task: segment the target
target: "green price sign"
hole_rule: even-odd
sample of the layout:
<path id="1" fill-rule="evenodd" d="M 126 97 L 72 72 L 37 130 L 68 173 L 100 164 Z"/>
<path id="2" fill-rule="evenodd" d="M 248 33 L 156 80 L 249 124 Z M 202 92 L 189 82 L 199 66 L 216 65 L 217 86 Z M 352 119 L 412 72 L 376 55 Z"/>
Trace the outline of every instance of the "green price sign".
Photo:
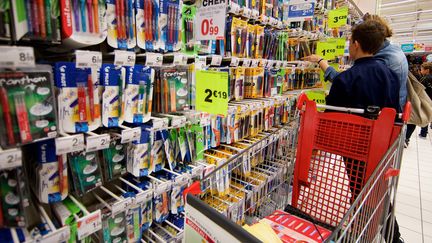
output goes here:
<path id="1" fill-rule="evenodd" d="M 336 41 L 332 41 L 322 42 L 321 41 L 317 43 L 316 53 L 314 54 L 318 55 L 327 60 L 332 60 L 335 58 L 336 54 L 336 49 L 337 45 Z"/>
<path id="2" fill-rule="evenodd" d="M 343 26 L 347 24 L 348 10 L 347 6 L 342 8 L 337 9 L 333 10 L 330 10 L 328 16 L 328 27 L 331 28 L 337 28 Z"/>
<path id="3" fill-rule="evenodd" d="M 343 56 L 344 54 L 346 42 L 346 39 L 344 38 L 334 38 L 331 40 L 336 42 L 336 51 L 335 55 L 338 56 Z"/>
<path id="4" fill-rule="evenodd" d="M 201 70 L 196 72 L 196 110 L 202 111 L 217 115 L 221 115 L 226 116 L 227 114 L 229 97 L 228 92 L 228 72 L 208 71 L 203 71 Z"/>
<path id="5" fill-rule="evenodd" d="M 321 105 L 325 105 L 326 103 L 326 94 L 324 90 L 308 90 L 310 91 L 306 91 L 305 93 L 309 100 L 313 100 L 314 101 L 318 104 Z M 321 108 L 317 110 L 324 110 Z"/>

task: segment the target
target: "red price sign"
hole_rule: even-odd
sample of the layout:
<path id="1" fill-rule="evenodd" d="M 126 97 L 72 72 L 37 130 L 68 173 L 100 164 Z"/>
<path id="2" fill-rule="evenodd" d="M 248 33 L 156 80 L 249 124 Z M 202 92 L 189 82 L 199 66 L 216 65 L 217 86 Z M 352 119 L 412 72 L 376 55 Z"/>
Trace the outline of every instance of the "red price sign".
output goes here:
<path id="1" fill-rule="evenodd" d="M 204 19 L 201 24 L 201 32 L 203 36 L 212 35 L 218 35 L 219 31 L 219 27 L 213 25 L 213 19 Z"/>

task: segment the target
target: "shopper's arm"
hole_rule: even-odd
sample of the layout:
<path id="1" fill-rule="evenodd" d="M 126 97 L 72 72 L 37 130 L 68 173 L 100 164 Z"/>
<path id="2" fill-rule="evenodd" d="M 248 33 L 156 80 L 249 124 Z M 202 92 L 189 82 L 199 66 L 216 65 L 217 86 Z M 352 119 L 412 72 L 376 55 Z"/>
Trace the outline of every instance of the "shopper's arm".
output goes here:
<path id="1" fill-rule="evenodd" d="M 324 59 L 317 55 L 312 55 L 305 57 L 303 60 L 313 62 L 318 64 L 321 69 L 324 72 L 324 76 L 325 80 L 329 81 L 333 81 L 335 77 L 339 74 L 333 67 L 328 64 L 327 60 Z"/>

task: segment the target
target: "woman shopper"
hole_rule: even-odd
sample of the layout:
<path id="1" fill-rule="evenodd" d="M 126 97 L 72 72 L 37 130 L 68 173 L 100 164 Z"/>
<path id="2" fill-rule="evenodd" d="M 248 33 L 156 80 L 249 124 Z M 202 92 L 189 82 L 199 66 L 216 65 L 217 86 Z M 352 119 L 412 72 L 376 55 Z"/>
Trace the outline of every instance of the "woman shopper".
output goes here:
<path id="1" fill-rule="evenodd" d="M 421 69 L 420 71 L 423 76 L 422 77 L 420 81 L 425 87 L 425 90 L 430 99 L 432 99 L 432 62 L 426 62 L 421 65 Z M 425 126 L 421 128 L 420 137 L 425 138 L 427 138 L 426 137 L 428 133 L 428 125 Z"/>

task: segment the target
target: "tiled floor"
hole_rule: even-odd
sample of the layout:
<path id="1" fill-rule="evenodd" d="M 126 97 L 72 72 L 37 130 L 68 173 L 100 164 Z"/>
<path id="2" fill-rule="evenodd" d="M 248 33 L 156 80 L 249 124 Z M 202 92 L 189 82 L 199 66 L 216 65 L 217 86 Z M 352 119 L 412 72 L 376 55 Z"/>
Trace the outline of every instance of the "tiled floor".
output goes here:
<path id="1" fill-rule="evenodd" d="M 404 150 L 396 204 L 396 217 L 399 224 L 402 237 L 406 243 L 416 243 L 420 242 L 427 243 L 432 243 L 432 135 L 432 131 L 430 128 L 427 139 L 423 139 L 419 138 L 419 127 L 412 135 L 409 147 Z"/>

